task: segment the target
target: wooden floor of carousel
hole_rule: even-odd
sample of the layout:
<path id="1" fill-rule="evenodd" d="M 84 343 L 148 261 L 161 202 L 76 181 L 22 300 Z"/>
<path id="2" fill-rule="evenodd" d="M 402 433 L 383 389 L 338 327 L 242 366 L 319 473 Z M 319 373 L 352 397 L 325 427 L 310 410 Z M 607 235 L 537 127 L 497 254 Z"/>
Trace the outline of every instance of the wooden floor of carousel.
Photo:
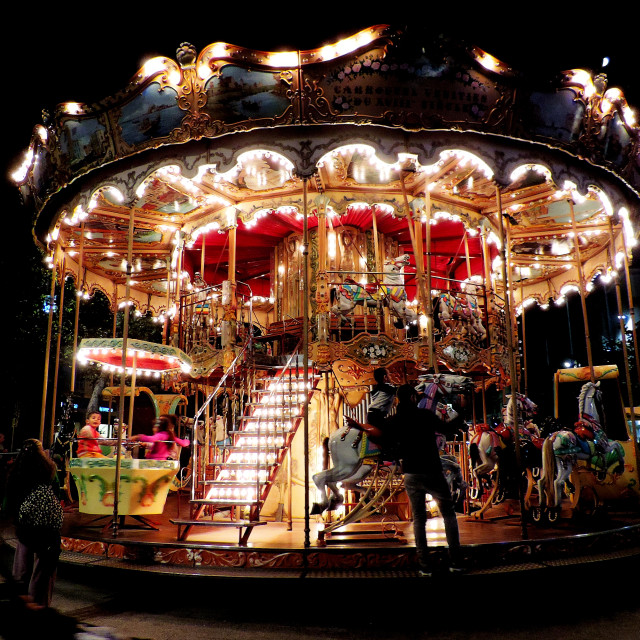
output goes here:
<path id="1" fill-rule="evenodd" d="M 305 547 L 305 521 L 294 521 L 290 531 L 287 522 L 271 522 L 254 528 L 245 547 L 239 544 L 238 530 L 233 527 L 200 526 L 192 528 L 185 541 L 178 540 L 178 527 L 170 521 L 188 514 L 188 498 L 170 493 L 163 514 L 148 517 L 155 527 L 127 516 L 122 520 L 115 536 L 111 527 L 112 518 L 79 513 L 76 507 L 67 507 L 62 534 L 64 542 L 60 562 L 141 572 L 237 578 L 336 578 L 415 577 L 417 573 L 412 523 L 393 516 L 376 516 L 326 535 L 326 545 L 320 544 L 318 534 L 327 524 L 315 516 L 310 519 L 309 547 Z M 522 525 L 517 500 L 491 508 L 481 520 L 462 514 L 457 514 L 461 541 L 469 575 L 480 574 L 510 573 L 640 556 L 640 512 L 611 513 L 599 520 L 560 519 L 552 526 Z M 444 557 L 446 545 L 442 518 L 434 517 L 428 521 L 428 542 Z M 5 523 L 2 531 L 5 544 L 16 546 L 12 528 Z M 219 515 L 228 523 L 229 513 Z"/>

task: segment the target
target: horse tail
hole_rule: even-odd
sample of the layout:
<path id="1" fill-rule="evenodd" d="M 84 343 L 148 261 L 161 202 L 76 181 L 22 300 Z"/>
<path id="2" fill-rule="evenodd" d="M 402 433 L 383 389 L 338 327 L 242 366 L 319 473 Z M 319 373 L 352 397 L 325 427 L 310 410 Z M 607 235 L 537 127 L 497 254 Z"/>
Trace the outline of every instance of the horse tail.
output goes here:
<path id="1" fill-rule="evenodd" d="M 322 460 L 322 469 L 324 470 L 328 469 L 329 465 L 329 459 L 330 455 L 329 448 L 329 437 L 326 437 L 323 439 L 322 446 L 323 455 Z"/>
<path id="2" fill-rule="evenodd" d="M 472 466 L 477 466 L 480 462 L 479 448 L 477 443 L 471 442 L 469 446 L 469 455 L 472 462 Z"/>
<path id="3" fill-rule="evenodd" d="M 555 486 L 555 455 L 553 449 L 553 436 L 550 436 L 544 439 L 542 450 L 542 476 L 540 481 L 546 483 L 544 486 L 544 490 L 548 504 L 556 505 Z"/>

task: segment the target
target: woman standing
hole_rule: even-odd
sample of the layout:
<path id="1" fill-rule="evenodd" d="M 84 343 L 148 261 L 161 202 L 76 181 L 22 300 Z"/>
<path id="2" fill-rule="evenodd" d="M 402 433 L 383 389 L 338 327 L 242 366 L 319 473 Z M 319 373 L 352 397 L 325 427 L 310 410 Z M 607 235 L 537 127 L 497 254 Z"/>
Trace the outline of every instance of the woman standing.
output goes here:
<path id="1" fill-rule="evenodd" d="M 63 512 L 59 497 L 55 465 L 46 455 L 39 440 L 35 439 L 27 439 L 16 459 L 8 479 L 7 494 L 9 513 L 13 519 L 18 540 L 13 565 L 13 576 L 21 593 L 29 595 L 35 604 L 48 607 L 51 603 L 60 549 L 60 532 L 63 520 Z"/>
<path id="2" fill-rule="evenodd" d="M 176 421 L 176 416 L 172 414 L 163 414 L 155 422 L 153 428 L 153 435 L 149 436 L 143 434 L 132 436 L 131 440 L 149 443 L 153 443 L 152 449 L 145 454 L 146 459 L 160 460 L 177 459 L 176 444 L 180 446 L 185 447 L 189 445 L 189 440 L 180 438 L 175 435 Z"/>

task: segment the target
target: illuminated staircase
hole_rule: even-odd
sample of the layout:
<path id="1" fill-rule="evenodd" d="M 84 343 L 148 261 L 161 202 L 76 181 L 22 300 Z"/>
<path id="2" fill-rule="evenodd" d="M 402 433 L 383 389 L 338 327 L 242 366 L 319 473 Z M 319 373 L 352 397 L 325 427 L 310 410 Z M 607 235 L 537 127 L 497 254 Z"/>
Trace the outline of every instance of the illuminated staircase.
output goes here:
<path id="1" fill-rule="evenodd" d="M 312 395 L 317 379 L 312 372 L 307 371 L 306 385 L 304 367 L 300 366 L 298 355 L 293 355 L 284 367 L 251 372 L 252 387 L 242 415 L 237 422 L 235 430 L 228 432 L 230 444 L 219 447 L 214 459 L 203 463 L 191 500 L 191 518 L 171 520 L 178 526 L 178 540 L 185 540 L 193 526 L 237 527 L 238 531 L 238 545 L 245 545 L 253 528 L 266 522 L 260 520 L 260 513 L 297 430 L 303 420 L 305 404 Z M 242 512 L 249 516 L 243 519 L 239 518 Z"/>

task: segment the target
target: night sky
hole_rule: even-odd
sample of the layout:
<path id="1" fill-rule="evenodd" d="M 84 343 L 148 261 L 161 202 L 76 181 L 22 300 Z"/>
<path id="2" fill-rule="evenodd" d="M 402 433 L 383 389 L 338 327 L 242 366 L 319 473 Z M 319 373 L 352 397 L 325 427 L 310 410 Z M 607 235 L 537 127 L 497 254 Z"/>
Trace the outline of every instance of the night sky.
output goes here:
<path id="1" fill-rule="evenodd" d="M 559 72 L 573 67 L 607 72 L 610 86 L 621 86 L 632 106 L 640 107 L 640 75 L 632 59 L 637 59 L 635 21 L 618 10 L 615 17 L 601 14 L 597 17 L 552 13 L 541 5 L 530 5 L 526 16 L 520 4 L 507 11 L 492 3 L 492 15 L 473 10 L 446 8 L 435 10 L 424 2 L 425 9 L 394 17 L 374 15 L 364 7 L 353 16 L 335 4 L 295 5 L 288 10 L 283 4 L 238 5 L 220 14 L 213 3 L 172 3 L 164 13 L 147 2 L 144 10 L 119 7 L 111 3 L 74 5 L 56 3 L 41 10 L 25 2 L 12 9 L 12 20 L 4 19 L 3 134 L 1 149 L 4 172 L 0 195 L 5 229 L 1 268 L 13 284 L 20 281 L 21 257 L 34 250 L 30 230 L 30 212 L 22 208 L 15 188 L 8 182 L 8 173 L 19 163 L 43 108 L 51 110 L 62 101 L 94 102 L 123 88 L 147 58 L 159 55 L 175 58 L 175 51 L 182 41 L 191 42 L 199 52 L 210 42 L 223 41 L 260 50 L 311 49 L 377 23 L 409 28 L 415 33 L 424 33 L 425 41 L 441 33 L 476 45 L 524 73 L 550 80 Z M 568 349 L 569 335 L 558 328 L 578 312 L 572 304 L 568 317 L 565 309 L 557 312 L 548 333 L 545 319 L 530 323 L 539 332 L 536 355 L 551 370 Z M 579 335 L 571 335 L 577 360 L 585 342 Z M 16 286 L 7 287 L 4 295 L 15 296 Z M 600 67 L 604 56 L 611 58 L 606 70 Z M 40 379 L 41 364 L 35 363 L 34 371 Z M 599 312 L 606 306 L 597 303 Z"/>

